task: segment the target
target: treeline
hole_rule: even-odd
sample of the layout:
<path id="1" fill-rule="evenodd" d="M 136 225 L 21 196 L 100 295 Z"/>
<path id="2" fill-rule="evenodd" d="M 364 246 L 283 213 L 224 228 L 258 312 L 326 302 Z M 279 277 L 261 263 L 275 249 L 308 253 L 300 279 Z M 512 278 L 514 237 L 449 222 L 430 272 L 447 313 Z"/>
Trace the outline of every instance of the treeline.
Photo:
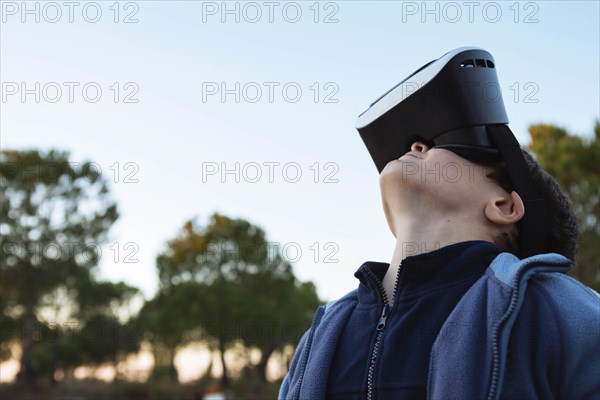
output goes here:
<path id="1" fill-rule="evenodd" d="M 0 348 L 2 361 L 14 356 L 20 359 L 19 380 L 28 383 L 44 378 L 53 382 L 58 375 L 70 378 L 77 367 L 111 363 L 116 367 L 127 355 L 139 353 L 143 343 L 149 344 L 155 359 L 151 379 L 178 380 L 174 360 L 178 350 L 191 343 L 203 342 L 212 354 L 218 354 L 224 369 L 220 386 L 229 387 L 232 378 L 225 354 L 236 345 L 244 348 L 243 373 L 253 375 L 258 382 L 266 382 L 266 366 L 272 356 L 296 345 L 302 333 L 309 327 L 315 308 L 321 304 L 313 284 L 298 282 L 289 263 L 270 247 L 263 229 L 243 219 L 233 219 L 214 213 L 205 227 L 194 220 L 189 220 L 156 258 L 156 270 L 160 286 L 155 297 L 146 302 L 137 288 L 121 283 L 99 281 L 94 277 L 100 254 L 90 243 L 105 244 L 110 227 L 119 217 L 118 204 L 111 198 L 108 184 L 91 162 L 75 164 L 66 151 L 4 151 L 0 153 L 1 202 L 0 207 L 1 258 L 0 303 L 2 330 Z M 552 125 L 538 124 L 529 127 L 531 142 L 529 148 L 541 163 L 559 182 L 571 199 L 579 219 L 581 234 L 575 267 L 569 274 L 600 291 L 600 122 L 596 121 L 593 136 L 589 140 Z M 249 355 L 254 350 L 261 355 L 257 358 Z"/>
<path id="2" fill-rule="evenodd" d="M 315 309 L 321 303 L 313 283 L 297 281 L 291 266 L 267 240 L 264 230 L 243 219 L 233 219 L 214 213 L 205 227 L 192 220 L 186 223 L 179 234 L 165 245 L 165 250 L 155 259 L 160 286 L 154 299 L 145 302 L 137 288 L 121 283 L 98 281 L 95 277 L 101 245 L 106 243 L 108 230 L 119 216 L 117 204 L 111 199 L 107 183 L 91 162 L 79 164 L 69 159 L 69 153 L 54 150 L 44 153 L 36 150 L 1 152 L 2 203 L 0 207 L 1 224 L 1 309 L 2 313 L 1 358 L 20 357 L 19 381 L 32 384 L 41 378 L 56 383 L 56 377 L 72 378 L 76 367 L 112 363 L 115 367 L 129 355 L 140 352 L 142 343 L 148 343 L 155 358 L 151 379 L 179 380 L 174 362 L 177 351 L 188 344 L 198 342 L 206 344 L 211 354 L 219 354 L 223 368 L 221 387 L 230 386 L 230 376 L 225 354 L 232 346 L 241 344 L 248 353 L 243 360 L 245 371 L 266 383 L 268 361 L 275 352 L 283 353 L 286 346 L 294 346 L 309 326 Z M 257 348 L 261 357 L 257 360 L 248 355 Z M 136 303 L 144 302 L 135 312 L 130 312 Z"/>

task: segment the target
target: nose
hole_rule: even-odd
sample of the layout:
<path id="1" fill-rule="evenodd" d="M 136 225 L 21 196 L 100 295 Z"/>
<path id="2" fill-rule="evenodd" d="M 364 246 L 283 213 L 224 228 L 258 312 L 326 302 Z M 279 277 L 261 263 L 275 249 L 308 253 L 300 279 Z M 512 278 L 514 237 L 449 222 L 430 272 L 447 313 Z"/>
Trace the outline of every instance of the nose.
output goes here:
<path id="1" fill-rule="evenodd" d="M 427 152 L 429 149 L 429 147 L 425 144 L 423 142 L 417 141 L 411 145 L 411 151 L 422 152 L 420 153 Z"/>

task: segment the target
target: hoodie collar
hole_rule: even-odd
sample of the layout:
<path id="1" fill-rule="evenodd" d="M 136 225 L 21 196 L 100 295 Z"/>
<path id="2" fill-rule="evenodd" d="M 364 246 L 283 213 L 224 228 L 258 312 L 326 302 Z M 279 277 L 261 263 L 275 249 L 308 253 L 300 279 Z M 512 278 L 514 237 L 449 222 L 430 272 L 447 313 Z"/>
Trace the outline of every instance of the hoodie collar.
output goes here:
<path id="1" fill-rule="evenodd" d="M 493 260 L 502 250 L 496 245 L 490 242 L 478 240 L 461 242 L 445 246 L 427 253 L 406 257 L 401 263 L 400 273 L 397 290 L 397 297 L 401 298 L 420 294 L 426 291 L 448 285 L 475 275 L 482 275 Z M 354 274 L 360 281 L 358 292 L 359 300 L 362 303 L 373 303 L 383 301 L 381 283 L 389 267 L 389 263 L 371 261 L 365 261 Z"/>

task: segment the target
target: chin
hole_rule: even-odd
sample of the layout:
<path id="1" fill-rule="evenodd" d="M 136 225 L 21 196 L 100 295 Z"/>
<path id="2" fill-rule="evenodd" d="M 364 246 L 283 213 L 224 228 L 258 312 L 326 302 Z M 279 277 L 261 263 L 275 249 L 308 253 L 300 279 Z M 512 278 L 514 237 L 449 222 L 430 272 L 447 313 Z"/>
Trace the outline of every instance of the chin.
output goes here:
<path id="1" fill-rule="evenodd" d="M 380 176 L 386 175 L 390 173 L 394 173 L 391 171 L 395 171 L 397 170 L 401 172 L 402 171 L 401 160 L 396 159 L 389 162 L 388 162 L 381 172 Z"/>
<path id="2" fill-rule="evenodd" d="M 380 174 L 380 182 L 385 180 L 389 180 L 393 181 L 397 185 L 405 184 L 414 179 L 410 177 L 419 177 L 419 167 L 411 166 L 407 165 L 407 162 L 413 164 L 416 162 L 412 160 L 401 160 L 396 159 L 388 162 Z M 408 174 L 407 172 L 413 172 Z"/>
<path id="3" fill-rule="evenodd" d="M 401 161 L 396 160 L 392 160 L 384 167 L 379 176 L 379 184 L 382 195 L 389 195 L 396 196 L 398 192 L 404 190 L 408 182 L 408 181 L 404 175 L 403 177 L 404 169 Z"/>

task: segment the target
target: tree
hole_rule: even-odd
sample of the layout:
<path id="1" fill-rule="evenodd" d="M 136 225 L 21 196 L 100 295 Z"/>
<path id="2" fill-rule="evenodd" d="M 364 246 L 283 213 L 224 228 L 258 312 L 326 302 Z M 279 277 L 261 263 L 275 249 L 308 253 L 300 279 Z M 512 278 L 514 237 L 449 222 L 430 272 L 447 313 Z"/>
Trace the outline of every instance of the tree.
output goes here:
<path id="1" fill-rule="evenodd" d="M 99 364 L 105 362 L 111 362 L 116 370 L 121 356 L 139 351 L 141 340 L 141 333 L 138 326 L 130 319 L 131 315 L 127 307 L 134 297 L 140 296 L 139 290 L 122 282 L 98 282 L 90 276 L 88 279 L 81 279 L 77 285 L 75 302 L 78 310 L 73 315 L 82 323 L 78 334 L 80 351 L 85 364 Z"/>
<path id="2" fill-rule="evenodd" d="M 166 377 L 173 381 L 178 381 L 178 376 L 174 363 L 176 352 L 179 346 L 185 344 L 185 332 L 190 328 L 190 312 L 193 307 L 198 304 L 198 294 L 202 292 L 202 288 L 192 283 L 185 283 L 159 291 L 155 297 L 145 303 L 136 321 L 143 338 L 151 344 L 155 363 L 152 375 L 153 379 Z"/>
<path id="3" fill-rule="evenodd" d="M 565 192 L 570 198 L 580 226 L 580 234 L 575 266 L 568 274 L 600 291 L 600 140 L 600 120 L 596 120 L 594 128 L 594 137 L 587 139 L 578 135 L 571 134 L 564 129 L 556 126 L 545 124 L 536 124 L 529 126 L 531 141 L 529 148 L 535 155 L 538 161 L 548 173 L 555 177 Z"/>
<path id="4" fill-rule="evenodd" d="M 93 267 L 97 264 L 99 256 L 97 250 L 104 241 L 110 227 L 118 217 L 117 207 L 110 197 L 107 183 L 97 165 L 87 161 L 81 164 L 69 161 L 69 153 L 55 150 L 44 152 L 35 150 L 19 151 L 5 150 L 0 153 L 0 227 L 2 256 L 0 262 L 1 281 L 0 288 L 5 299 L 3 306 L 15 310 L 17 306 L 22 308 L 23 333 L 20 379 L 30 383 L 36 380 L 32 362 L 36 316 L 42 297 L 62 285 L 66 286 L 73 285 Z"/>
<path id="5" fill-rule="evenodd" d="M 287 344 L 296 345 L 302 334 L 310 325 L 314 311 L 321 303 L 317 295 L 315 285 L 311 282 L 299 282 L 294 276 L 289 264 L 276 255 L 273 260 L 266 263 L 264 269 L 255 273 L 244 274 L 239 291 L 244 302 L 251 298 L 251 307 L 243 307 L 243 314 L 239 316 L 245 329 L 240 337 L 246 346 L 258 348 L 262 354 L 258 364 L 251 366 L 256 367 L 259 377 L 263 383 L 267 381 L 266 374 L 266 368 L 270 357 L 274 351 L 283 349 Z M 274 273 L 278 269 L 282 270 L 278 273 Z"/>
<path id="6" fill-rule="evenodd" d="M 192 221 L 188 221 L 176 238 L 168 242 L 166 250 L 156 258 L 162 296 L 184 295 L 189 301 L 181 301 L 175 319 L 186 320 L 183 324 L 176 323 L 172 334 L 182 337 L 186 331 L 201 331 L 204 338 L 214 338 L 223 365 L 222 386 L 229 387 L 228 370 L 224 355 L 227 349 L 237 341 L 249 346 L 261 349 L 262 358 L 257 366 L 264 380 L 268 358 L 276 349 L 280 349 L 287 343 L 296 344 L 301 335 L 286 335 L 285 329 L 289 329 L 291 324 L 305 326 L 309 324 L 315 308 L 320 303 L 314 285 L 299 283 L 292 272 L 291 265 L 282 259 L 278 248 L 267 242 L 264 230 L 242 219 L 232 219 L 214 212 L 207 227 L 199 227 Z M 163 312 L 168 313 L 167 301 L 163 303 Z"/>

